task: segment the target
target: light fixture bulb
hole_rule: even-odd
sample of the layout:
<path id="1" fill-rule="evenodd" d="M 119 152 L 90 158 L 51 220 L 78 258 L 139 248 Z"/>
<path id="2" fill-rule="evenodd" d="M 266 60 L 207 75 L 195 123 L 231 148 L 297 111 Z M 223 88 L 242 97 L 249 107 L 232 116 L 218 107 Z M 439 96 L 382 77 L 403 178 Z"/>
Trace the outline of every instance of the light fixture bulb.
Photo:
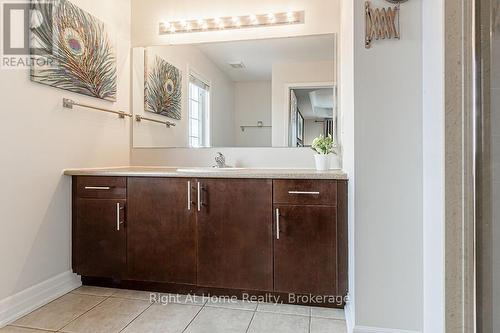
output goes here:
<path id="1" fill-rule="evenodd" d="M 269 14 L 267 15 L 269 22 L 274 23 L 276 18 L 275 19 L 275 15 L 271 13 L 272 14 Z"/>
<path id="2" fill-rule="evenodd" d="M 175 25 L 174 27 L 173 24 L 170 28 L 170 32 L 173 33 L 177 32 L 176 31 Z"/>
<path id="3" fill-rule="evenodd" d="M 179 22 L 182 27 L 186 27 L 187 24 L 186 21 L 183 20 Z"/>
<path id="4" fill-rule="evenodd" d="M 251 23 L 255 24 L 257 23 L 257 19 L 256 15 L 253 14 L 249 16 L 249 19 Z"/>
<path id="5" fill-rule="evenodd" d="M 232 22 L 236 24 L 239 20 L 239 18 L 237 17 L 232 17 Z"/>
<path id="6" fill-rule="evenodd" d="M 288 22 L 293 22 L 295 20 L 295 16 L 293 12 L 288 12 L 287 15 Z"/>
<path id="7" fill-rule="evenodd" d="M 201 27 L 202 27 L 203 30 L 207 30 L 208 28 L 208 24 L 205 22 L 204 22 Z"/>
<path id="8" fill-rule="evenodd" d="M 214 21 L 217 25 L 220 25 L 221 21 L 221 19 L 219 18 L 215 18 Z"/>
<path id="9" fill-rule="evenodd" d="M 200 19 L 197 21 L 198 26 L 203 26 L 205 22 L 204 20 Z"/>
<path id="10" fill-rule="evenodd" d="M 191 24 L 186 24 L 185 29 L 187 30 L 185 31 L 190 31 L 192 29 Z"/>
<path id="11" fill-rule="evenodd" d="M 165 29 L 169 29 L 170 27 L 170 23 L 165 21 L 166 22 L 163 22 L 164 27 Z"/>

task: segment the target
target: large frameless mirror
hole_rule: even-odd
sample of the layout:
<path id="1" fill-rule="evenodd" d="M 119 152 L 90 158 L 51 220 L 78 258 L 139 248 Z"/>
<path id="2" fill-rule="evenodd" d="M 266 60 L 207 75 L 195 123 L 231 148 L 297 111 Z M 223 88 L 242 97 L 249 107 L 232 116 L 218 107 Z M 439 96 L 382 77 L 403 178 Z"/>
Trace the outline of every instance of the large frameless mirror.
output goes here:
<path id="1" fill-rule="evenodd" d="M 133 105 L 134 115 L 171 124 L 169 128 L 153 121 L 134 122 L 134 147 L 175 147 L 192 148 L 215 147 L 305 147 L 310 146 L 314 138 L 320 135 L 332 135 L 335 139 L 337 135 L 337 106 L 335 34 L 283 38 L 145 47 L 135 48 L 133 54 Z"/>

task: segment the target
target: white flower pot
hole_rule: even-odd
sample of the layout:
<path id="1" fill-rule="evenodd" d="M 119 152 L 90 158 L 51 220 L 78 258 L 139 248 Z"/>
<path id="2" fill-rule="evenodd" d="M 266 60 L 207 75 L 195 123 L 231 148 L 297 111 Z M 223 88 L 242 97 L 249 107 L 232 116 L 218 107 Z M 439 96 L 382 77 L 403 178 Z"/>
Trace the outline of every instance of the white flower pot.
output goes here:
<path id="1" fill-rule="evenodd" d="M 316 170 L 319 171 L 326 171 L 330 169 L 331 154 L 316 154 L 315 157 Z"/>

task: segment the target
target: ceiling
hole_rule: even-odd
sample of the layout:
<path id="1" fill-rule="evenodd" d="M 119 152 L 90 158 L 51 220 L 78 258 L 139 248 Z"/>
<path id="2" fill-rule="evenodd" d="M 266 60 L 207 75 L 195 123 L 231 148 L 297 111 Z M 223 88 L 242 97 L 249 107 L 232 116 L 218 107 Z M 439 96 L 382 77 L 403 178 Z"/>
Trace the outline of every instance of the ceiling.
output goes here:
<path id="1" fill-rule="evenodd" d="M 272 67 L 273 63 L 286 62 L 302 62 L 325 61 L 333 60 L 334 56 L 334 34 L 323 35 L 285 38 L 266 39 L 243 41 L 220 42 L 216 43 L 196 44 L 195 46 L 222 70 L 233 81 L 270 81 L 272 78 Z M 235 69 L 230 66 L 230 63 L 240 63 L 242 61 L 246 68 L 240 69 Z"/>
<path id="2" fill-rule="evenodd" d="M 297 98 L 298 107 L 304 119 L 316 119 L 333 118 L 333 105 L 334 101 L 333 88 L 315 88 L 313 89 L 293 89 L 294 92 Z"/>

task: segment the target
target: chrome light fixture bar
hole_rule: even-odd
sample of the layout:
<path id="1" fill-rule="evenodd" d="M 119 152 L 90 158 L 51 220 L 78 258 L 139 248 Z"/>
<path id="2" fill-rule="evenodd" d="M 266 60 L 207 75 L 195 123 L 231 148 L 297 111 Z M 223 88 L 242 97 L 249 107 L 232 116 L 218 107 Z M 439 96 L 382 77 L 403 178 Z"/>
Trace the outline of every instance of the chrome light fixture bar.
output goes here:
<path id="1" fill-rule="evenodd" d="M 234 16 L 193 20 L 185 20 L 166 22 L 161 22 L 159 25 L 159 34 L 162 35 L 197 32 L 213 31 L 270 26 L 284 25 L 301 24 L 305 23 L 305 11 L 293 11 L 289 12 L 285 12 L 255 15 Z"/>

